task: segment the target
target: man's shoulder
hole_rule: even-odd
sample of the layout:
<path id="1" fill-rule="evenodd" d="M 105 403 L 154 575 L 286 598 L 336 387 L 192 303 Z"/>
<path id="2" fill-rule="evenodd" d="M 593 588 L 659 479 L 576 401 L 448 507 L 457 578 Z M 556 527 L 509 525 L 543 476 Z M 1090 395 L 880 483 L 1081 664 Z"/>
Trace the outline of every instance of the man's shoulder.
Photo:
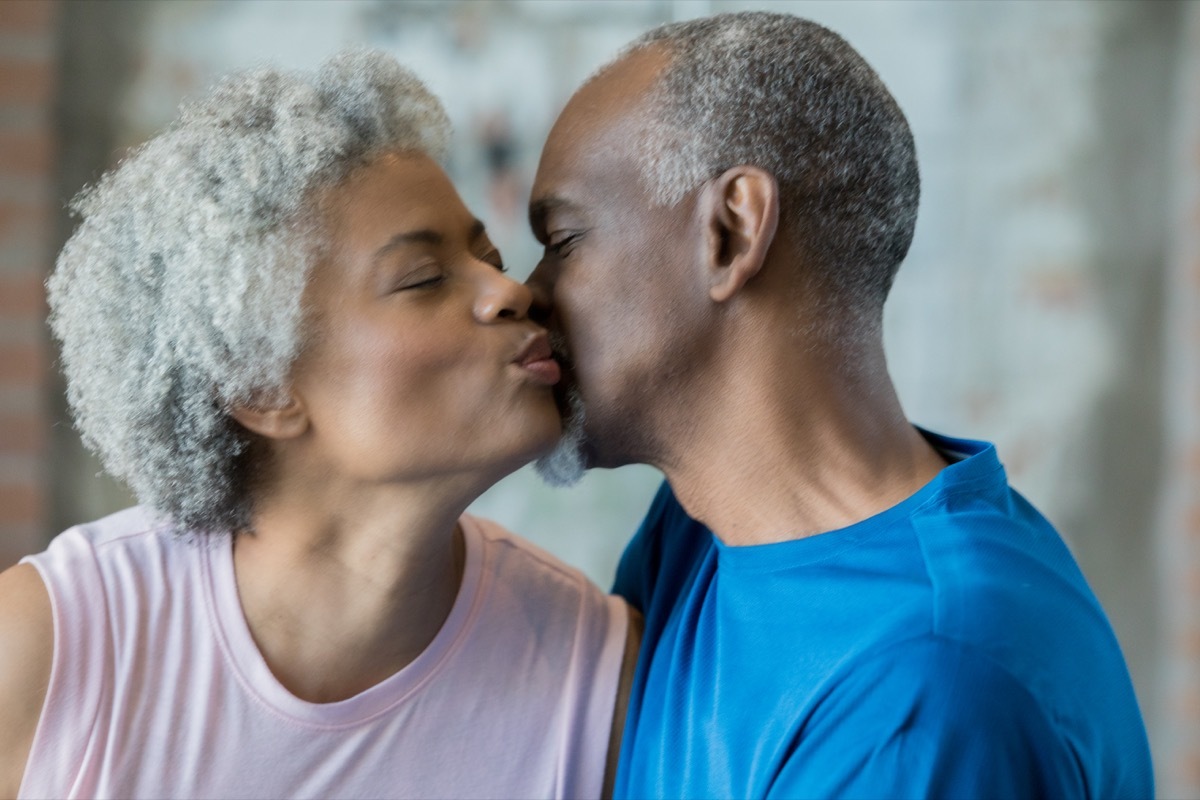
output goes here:
<path id="1" fill-rule="evenodd" d="M 1081 648 L 1094 652 L 1099 648 L 1124 667 L 1117 643 L 1102 609 L 1065 542 L 1049 522 L 1008 485 L 958 488 L 941 500 L 913 514 L 907 522 L 928 583 L 932 633 L 977 648 L 1019 673 L 1041 669 L 1057 653 Z"/>
<path id="2" fill-rule="evenodd" d="M 938 697 L 944 708 L 944 726 L 989 731 L 997 736 L 996 747 L 1011 747 L 1013 742 L 1042 740 L 1081 765 L 1084 781 L 1099 781 L 1106 786 L 1149 786 L 1149 757 L 1144 728 L 1128 669 L 1111 625 L 1068 548 L 1053 526 L 1004 480 L 956 486 L 941 501 L 913 515 L 908 521 L 928 579 L 929 631 L 921 638 L 895 641 L 872 662 L 879 681 L 910 688 L 912 699 Z M 1039 769 L 1067 781 L 1072 771 L 1069 762 L 1047 763 L 1035 754 L 1010 754 L 1014 758 L 1029 756 Z"/>
<path id="3" fill-rule="evenodd" d="M 939 702 L 929 705 L 930 699 L 941 698 L 942 712 L 947 717 L 961 715 L 963 721 L 970 721 L 980 714 L 999 710 L 1022 713 L 1037 707 L 1028 703 L 1037 694 L 1022 678 L 985 650 L 962 640 L 927 632 L 866 645 L 843 662 L 828 682 L 827 693 L 829 697 L 857 698 L 856 703 L 868 698 L 888 704 L 910 701 L 931 708 L 938 708 Z M 984 703 L 946 703 L 945 698 L 979 697 Z M 1049 717 L 1040 721 L 1050 724 Z"/>
<path id="4" fill-rule="evenodd" d="M 652 502 L 642 522 L 623 553 L 618 566 L 614 591 L 622 595 L 636 608 L 649 617 L 652 605 L 662 606 L 678 600 L 697 561 L 712 547 L 713 536 L 703 524 L 691 518 L 678 502 L 669 484 L 665 480 Z"/>
<path id="5" fill-rule="evenodd" d="M 943 794 L 1023 796 L 1142 795 L 1152 787 L 1148 743 L 1130 688 L 1109 686 L 1119 697 L 1102 699 L 1100 707 L 1085 707 L 1083 694 L 1073 695 L 1073 686 L 1089 680 L 1087 675 L 1054 676 L 1024 672 L 997 658 L 995 653 L 960 640 L 929 634 L 892 642 L 888 646 L 862 652 L 833 679 L 806 722 L 801 749 L 794 760 L 804 780 L 825 778 L 803 766 L 854 752 L 852 739 L 866 736 L 882 751 L 872 753 L 860 773 L 842 776 L 850 781 L 899 781 L 888 790 L 926 794 L 933 786 L 954 787 Z M 907 764 L 906 770 L 894 771 L 891 762 Z"/>
<path id="6" fill-rule="evenodd" d="M 982 652 L 952 640 L 926 634 L 863 653 L 832 678 L 802 723 L 796 751 L 786 762 L 775 785 L 785 794 L 826 795 L 919 796 L 933 794 L 956 796 L 1081 796 L 1081 776 L 1055 720 L 1024 683 Z"/>

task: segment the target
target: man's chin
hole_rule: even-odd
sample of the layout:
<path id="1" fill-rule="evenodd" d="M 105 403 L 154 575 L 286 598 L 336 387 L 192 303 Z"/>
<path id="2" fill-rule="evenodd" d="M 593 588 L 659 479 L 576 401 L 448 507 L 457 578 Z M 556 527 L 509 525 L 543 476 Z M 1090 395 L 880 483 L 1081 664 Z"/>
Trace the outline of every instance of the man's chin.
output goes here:
<path id="1" fill-rule="evenodd" d="M 555 448 L 548 454 L 539 458 L 534 464 L 535 470 L 548 485 L 559 487 L 568 487 L 577 484 L 582 478 L 588 467 L 585 451 L 586 436 L 584 432 L 585 414 L 582 398 L 578 390 L 573 387 L 566 392 L 563 425 L 563 434 Z"/>

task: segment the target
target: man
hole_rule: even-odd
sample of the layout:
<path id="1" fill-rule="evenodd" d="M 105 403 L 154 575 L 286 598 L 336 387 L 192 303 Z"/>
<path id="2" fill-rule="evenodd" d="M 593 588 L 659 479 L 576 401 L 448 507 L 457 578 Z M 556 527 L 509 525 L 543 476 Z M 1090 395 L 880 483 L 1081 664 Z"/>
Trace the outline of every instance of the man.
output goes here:
<path id="1" fill-rule="evenodd" d="M 813 23 L 782 14 L 742 13 L 665 26 L 647 34 L 574 94 L 548 138 L 532 193 L 530 222 L 546 253 L 530 280 L 550 324 L 564 335 L 573 380 L 565 445 L 542 466 L 551 479 L 567 480 L 585 467 L 644 462 L 660 467 L 668 479 L 620 564 L 616 588 L 644 613 L 646 626 L 621 755 L 617 797 L 1152 797 L 1153 788 L 1146 735 L 1122 655 L 1104 614 L 1052 526 L 1010 488 L 992 445 L 920 432 L 906 420 L 887 372 L 881 335 L 882 306 L 915 227 L 919 182 L 912 138 L 903 114 L 873 71 L 840 37 Z"/>

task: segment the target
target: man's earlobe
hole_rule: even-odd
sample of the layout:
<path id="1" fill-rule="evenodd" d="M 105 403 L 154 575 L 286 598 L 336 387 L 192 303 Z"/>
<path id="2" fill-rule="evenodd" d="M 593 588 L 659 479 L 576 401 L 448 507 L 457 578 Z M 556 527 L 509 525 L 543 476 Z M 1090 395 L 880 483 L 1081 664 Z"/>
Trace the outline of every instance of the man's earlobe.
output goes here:
<path id="1" fill-rule="evenodd" d="M 757 274 L 764 264 L 778 227 L 779 205 L 778 183 L 772 174 L 757 167 L 742 165 L 727 170 L 711 182 L 705 194 L 708 234 L 706 242 L 710 297 L 716 302 L 726 302 Z"/>
<path id="2" fill-rule="evenodd" d="M 308 429 L 309 422 L 304 403 L 289 391 L 268 397 L 257 397 L 245 402 L 235 403 L 230 410 L 230 416 L 248 430 L 265 438 L 278 440 L 296 438 Z"/>

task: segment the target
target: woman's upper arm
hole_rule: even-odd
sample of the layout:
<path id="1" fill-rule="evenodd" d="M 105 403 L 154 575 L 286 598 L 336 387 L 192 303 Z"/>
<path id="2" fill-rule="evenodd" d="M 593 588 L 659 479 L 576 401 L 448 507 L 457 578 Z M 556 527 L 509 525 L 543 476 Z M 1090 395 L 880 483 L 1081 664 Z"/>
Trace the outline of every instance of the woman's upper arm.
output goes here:
<path id="1" fill-rule="evenodd" d="M 0 573 L 0 721 L 0 798 L 14 798 L 18 792 L 47 690 L 53 658 L 53 620 L 49 594 L 35 567 L 24 563 Z"/>

